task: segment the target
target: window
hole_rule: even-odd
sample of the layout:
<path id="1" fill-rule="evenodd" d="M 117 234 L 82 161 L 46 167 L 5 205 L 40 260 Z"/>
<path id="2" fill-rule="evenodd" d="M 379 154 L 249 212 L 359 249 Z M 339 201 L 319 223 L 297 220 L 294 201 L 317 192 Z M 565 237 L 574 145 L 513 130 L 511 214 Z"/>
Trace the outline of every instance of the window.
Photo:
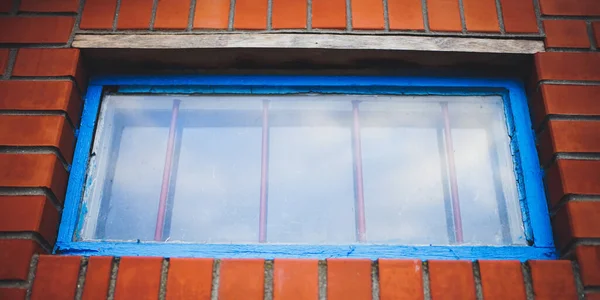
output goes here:
<path id="1" fill-rule="evenodd" d="M 58 252 L 97 253 L 104 245 L 110 255 L 125 255 L 156 248 L 154 255 L 231 256 L 276 257 L 293 256 L 326 257 L 330 256 L 452 258 L 554 258 L 554 252 L 541 180 L 525 99 L 519 86 L 511 81 L 446 80 L 364 77 L 223 77 L 174 78 L 102 78 L 93 80 L 88 94 L 57 248 Z"/>

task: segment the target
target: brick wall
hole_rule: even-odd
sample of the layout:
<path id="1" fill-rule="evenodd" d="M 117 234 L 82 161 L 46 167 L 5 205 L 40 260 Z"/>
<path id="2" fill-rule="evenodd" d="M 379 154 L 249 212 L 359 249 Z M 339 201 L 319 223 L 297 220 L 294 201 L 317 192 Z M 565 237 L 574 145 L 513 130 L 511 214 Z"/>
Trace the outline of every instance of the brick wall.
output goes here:
<path id="1" fill-rule="evenodd" d="M 210 299 L 212 294 L 223 299 L 381 299 L 534 299 L 600 299 L 600 50 L 600 0 L 276 0 L 45 0 L 0 0 L 0 299 L 73 299 L 104 299 L 107 295 L 121 299 L 191 298 Z M 349 34 L 393 34 L 545 38 L 547 52 L 535 55 L 534 77 L 530 85 L 530 103 L 548 195 L 556 241 L 562 259 L 557 261 L 530 261 L 523 264 L 513 261 L 469 261 L 357 260 L 249 260 L 122 257 L 70 257 L 49 255 L 55 241 L 67 180 L 86 82 L 79 50 L 70 48 L 75 32 L 113 32 L 130 30 L 202 33 L 213 31 L 224 33 L 241 30 L 303 32 L 337 32 Z"/>

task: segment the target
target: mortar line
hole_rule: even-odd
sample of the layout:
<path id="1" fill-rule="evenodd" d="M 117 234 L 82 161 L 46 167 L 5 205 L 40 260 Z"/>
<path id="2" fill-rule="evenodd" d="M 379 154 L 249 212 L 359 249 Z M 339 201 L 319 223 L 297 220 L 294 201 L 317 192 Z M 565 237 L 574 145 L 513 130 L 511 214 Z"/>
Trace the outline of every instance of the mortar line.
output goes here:
<path id="1" fill-rule="evenodd" d="M 264 300 L 273 300 L 273 277 L 274 261 L 272 260 L 264 260 L 264 284 L 263 288 L 264 292 Z"/>
<path id="2" fill-rule="evenodd" d="M 429 270 L 428 261 L 423 261 L 421 262 L 422 266 L 422 272 L 423 292 L 423 299 L 426 300 L 431 300 L 430 283 L 430 275 Z"/>
<path id="3" fill-rule="evenodd" d="M 482 282 L 479 262 L 480 261 L 476 260 L 472 263 L 472 270 L 474 279 L 475 291 L 477 300 L 483 300 Z"/>
<path id="4" fill-rule="evenodd" d="M 64 116 L 67 121 L 67 122 L 73 130 L 77 129 L 75 128 L 73 123 L 66 113 L 66 112 L 62 111 L 46 110 L 35 111 L 31 110 L 0 110 L 0 115 L 13 115 L 36 116 Z"/>
<path id="5" fill-rule="evenodd" d="M 18 49 L 11 48 L 10 50 L 9 48 L 9 54 L 7 64 L 5 68 L 4 73 L 2 76 L 3 79 L 8 79 L 12 76 L 12 72 L 14 68 L 14 66 L 16 62 L 16 58 L 18 50 Z"/>
<path id="6" fill-rule="evenodd" d="M 218 300 L 219 296 L 218 297 L 220 278 L 220 266 L 221 262 L 220 259 L 214 259 L 213 261 L 212 274 L 211 291 L 211 295 L 210 299 L 213 300 Z"/>
<path id="7" fill-rule="evenodd" d="M 581 277 L 580 273 L 580 269 L 577 261 L 572 259 L 571 263 L 574 280 L 575 285 L 579 300 L 584 300 L 584 286 Z"/>
<path id="8" fill-rule="evenodd" d="M 351 0 L 346 0 L 346 31 L 348 32 L 352 31 L 353 27 L 352 26 L 352 5 Z"/>
<path id="9" fill-rule="evenodd" d="M 372 300 L 380 300 L 380 295 L 379 274 L 379 264 L 378 260 L 373 260 L 371 263 L 371 282 L 372 296 Z"/>
<path id="10" fill-rule="evenodd" d="M 421 0 L 422 8 L 423 23 L 424 25 L 425 34 L 430 33 L 431 33 L 429 22 L 428 13 L 427 0 Z"/>
<path id="11" fill-rule="evenodd" d="M 384 26 L 384 30 L 385 32 L 389 32 L 390 31 L 389 16 L 388 0 L 383 0 L 383 8 Z"/>
<path id="12" fill-rule="evenodd" d="M 30 261 L 27 280 L 27 288 L 25 300 L 30 300 L 31 298 L 33 283 L 35 281 L 35 277 L 37 269 L 37 267 L 39 259 L 39 254 L 34 254 L 31 259 Z"/>
<path id="13" fill-rule="evenodd" d="M 81 0 L 77 3 L 79 3 L 76 16 L 75 15 L 75 20 L 74 25 L 67 43 L 67 44 L 70 48 L 74 40 L 75 36 L 79 30 L 83 9 L 85 5 L 86 0 Z"/>
<path id="14" fill-rule="evenodd" d="M 273 0 L 267 0 L 267 18 L 266 29 L 267 31 L 271 31 L 272 30 L 272 26 Z"/>
<path id="15" fill-rule="evenodd" d="M 12 7 L 9 13 L 12 15 L 16 15 L 18 12 L 20 7 L 21 1 L 22 0 L 13 0 L 12 3 Z"/>
<path id="16" fill-rule="evenodd" d="M 537 25 L 538 27 L 538 31 L 541 35 L 545 35 L 545 31 L 543 27 L 542 18 L 541 8 L 540 7 L 539 0 L 533 0 L 534 8 L 536 16 Z"/>
<path id="17" fill-rule="evenodd" d="M 186 32 L 190 32 L 193 30 L 193 26 L 195 15 L 196 1 L 198 0 L 190 0 L 190 6 L 188 18 L 188 24 L 186 28 Z"/>
<path id="18" fill-rule="evenodd" d="M 50 243 L 39 233 L 35 231 L 21 231 L 17 232 L 13 231 L 11 232 L 5 231 L 7 232 L 0 232 L 0 240 L 8 239 L 31 240 L 35 242 L 46 252 L 51 253 L 53 249 Z"/>
<path id="19" fill-rule="evenodd" d="M 533 300 L 534 298 L 533 285 L 530 267 L 527 261 L 526 263 L 521 263 L 521 272 L 522 272 L 525 289 L 526 295 L 528 300 Z"/>
<path id="20" fill-rule="evenodd" d="M 500 0 L 495 0 L 496 7 L 497 11 L 498 25 L 499 23 L 500 32 L 502 35 L 506 34 L 505 26 L 504 21 L 502 7 Z"/>
<path id="21" fill-rule="evenodd" d="M 59 213 L 63 210 L 60 202 L 49 188 L 45 187 L 4 187 L 0 186 L 0 195 L 7 196 L 22 196 L 41 195 L 46 196 L 54 207 L 56 208 Z"/>
<path id="22" fill-rule="evenodd" d="M 170 263 L 170 259 L 168 258 L 163 258 L 161 268 L 160 287 L 159 285 L 158 299 L 161 300 L 165 300 L 167 291 L 167 286 L 168 274 Z"/>
<path id="23" fill-rule="evenodd" d="M 120 257 L 114 257 L 112 261 L 112 265 L 110 274 L 109 285 L 107 293 L 107 300 L 114 300 L 116 285 L 117 278 L 118 276 L 118 272 L 120 261 Z"/>
<path id="24" fill-rule="evenodd" d="M 598 49 L 597 48 L 596 45 L 598 41 L 596 41 L 596 40 L 593 27 L 591 21 L 586 21 L 587 32 L 590 43 L 590 49 L 594 51 Z"/>
<path id="25" fill-rule="evenodd" d="M 307 2 L 307 9 L 306 16 L 307 20 L 306 21 L 307 31 L 312 31 L 312 0 L 306 0 Z"/>
<path id="26" fill-rule="evenodd" d="M 228 31 L 233 31 L 234 27 L 235 12 L 236 0 L 230 0 L 230 9 L 228 19 Z"/>
<path id="27" fill-rule="evenodd" d="M 112 32 L 116 32 L 117 30 L 118 21 L 120 10 L 121 4 L 121 0 L 117 0 L 116 6 L 115 8 L 115 12 L 113 20 Z"/>
<path id="28" fill-rule="evenodd" d="M 70 169 L 70 165 L 60 151 L 59 147 L 53 146 L 0 146 L 0 153 L 13 154 L 52 154 L 56 156 L 61 163 L 65 169 L 68 173 Z"/>
<path id="29" fill-rule="evenodd" d="M 154 31 L 154 26 L 156 18 L 157 11 L 158 5 L 158 0 L 153 0 L 153 3 L 151 13 L 151 17 L 149 27 L 149 31 Z"/>
<path id="30" fill-rule="evenodd" d="M 328 268 L 326 260 L 319 260 L 318 263 L 318 295 L 319 295 L 318 299 L 321 300 L 327 300 L 327 272 Z"/>
<path id="31" fill-rule="evenodd" d="M 80 267 L 78 275 L 78 278 L 76 287 L 75 300 L 81 300 L 83 295 L 83 290 L 84 288 L 87 271 L 89 257 L 83 257 L 80 261 Z"/>
<path id="32" fill-rule="evenodd" d="M 464 5 L 463 0 L 458 0 L 459 7 L 459 11 L 461 22 L 462 34 L 466 34 L 467 32 L 467 28 L 465 15 L 464 10 Z"/>

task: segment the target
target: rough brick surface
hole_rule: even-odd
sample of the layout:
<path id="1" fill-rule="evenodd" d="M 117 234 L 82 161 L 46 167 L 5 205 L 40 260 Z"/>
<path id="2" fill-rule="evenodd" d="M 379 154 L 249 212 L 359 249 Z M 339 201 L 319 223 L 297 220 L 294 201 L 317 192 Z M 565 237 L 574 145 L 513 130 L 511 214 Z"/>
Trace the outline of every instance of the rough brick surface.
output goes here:
<path id="1" fill-rule="evenodd" d="M 186 299 L 209 300 L 211 297 L 211 290 L 213 266 L 213 259 L 171 258 L 169 267 L 167 283 L 167 289 L 166 300 Z"/>
<path id="2" fill-rule="evenodd" d="M 77 83 L 82 87 L 86 85 L 86 79 L 80 59 L 80 53 L 79 49 L 19 49 L 12 75 L 15 76 L 70 76 L 76 79 Z"/>
<path id="3" fill-rule="evenodd" d="M 238 299 L 257 300 L 262 300 L 264 296 L 264 259 L 222 259 L 220 267 L 220 278 L 218 294 L 220 300 L 234 300 Z"/>
<path id="4" fill-rule="evenodd" d="M 600 16 L 600 2 L 593 0 L 539 0 L 541 10 L 542 14 L 547 15 L 575 16 Z"/>
<path id="5" fill-rule="evenodd" d="M 334 300 L 357 299 L 370 299 L 372 294 L 371 285 L 371 261 L 366 259 L 327 259 L 327 300 Z"/>
<path id="6" fill-rule="evenodd" d="M 170 1 L 159 1 L 158 3 L 154 25 L 154 29 L 177 30 L 182 30 L 187 28 L 189 16 L 191 1 L 189 0 L 172 0 Z"/>
<path id="7" fill-rule="evenodd" d="M 318 261 L 306 259 L 274 259 L 273 282 L 273 296 L 274 300 L 287 300 L 318 299 L 319 294 L 318 287 Z"/>
<path id="8" fill-rule="evenodd" d="M 557 245 L 561 249 L 570 244 L 574 239 L 595 238 L 600 238 L 600 208 L 600 202 L 590 201 L 569 201 L 565 206 L 560 208 L 552 220 L 553 222 Z"/>
<path id="9" fill-rule="evenodd" d="M 427 4 L 429 23 L 430 29 L 434 31 L 439 31 L 458 32 L 462 31 L 462 27 L 460 18 L 459 5 L 458 0 L 427 0 Z"/>
<path id="10" fill-rule="evenodd" d="M 319 29 L 344 29 L 347 27 L 346 20 L 346 0 L 312 0 L 312 27 Z"/>
<path id="11" fill-rule="evenodd" d="M 600 194 L 600 161 L 576 160 L 559 160 L 550 166 L 546 172 L 546 184 L 551 207 L 557 204 L 562 197 L 571 194 L 596 195 Z"/>
<path id="12" fill-rule="evenodd" d="M 592 27 L 594 32 L 594 36 L 596 41 L 596 45 L 599 49 L 600 47 L 600 22 L 595 22 L 591 25 L 594 27 Z"/>
<path id="13" fill-rule="evenodd" d="M 523 300 L 527 299 L 525 289 L 523 275 L 521 269 L 521 265 L 519 261 L 484 261 L 479 261 L 480 272 L 482 285 L 482 291 L 484 299 L 504 299 Z"/>
<path id="14" fill-rule="evenodd" d="M 590 48 L 590 43 L 587 31 L 587 27 L 585 21 L 581 20 L 545 20 L 543 23 L 546 35 L 546 47 L 556 47 L 579 48 Z"/>
<path id="15" fill-rule="evenodd" d="M 0 75 L 4 74 L 5 71 L 7 66 L 8 66 L 9 50 L 10 49 L 0 49 Z"/>
<path id="16" fill-rule="evenodd" d="M 582 153 L 591 153 L 600 152 L 600 123 L 591 121 L 578 121 L 552 120 L 548 122 L 546 131 L 541 134 L 538 140 L 540 150 L 541 163 L 545 164 L 549 162 L 554 153 L 563 153 L 567 152 Z"/>
<path id="17" fill-rule="evenodd" d="M 513 0 L 500 0 L 506 33 L 538 33 L 539 31 L 533 1 Z"/>
<path id="18" fill-rule="evenodd" d="M 156 257 L 123 257 L 120 262 L 117 277 L 115 292 L 115 300 L 138 299 L 158 299 L 162 264 L 162 258 Z"/>
<path id="19" fill-rule="evenodd" d="M 40 233 L 45 240 L 51 244 L 56 240 L 57 227 L 59 219 L 57 210 L 46 197 L 41 196 L 0 196 L 0 231 L 13 232 L 23 232 L 27 231 Z"/>
<path id="20" fill-rule="evenodd" d="M 0 288 L 0 299 L 17 300 L 25 300 L 26 295 L 27 291 L 26 289 L 16 288 Z"/>
<path id="21" fill-rule="evenodd" d="M 539 127 L 545 117 L 549 115 L 558 115 L 562 114 L 571 115 L 600 115 L 600 107 L 597 103 L 597 95 L 600 94 L 600 86 L 566 85 L 543 84 L 540 88 L 542 99 L 534 99 L 531 105 L 531 109 L 534 116 L 534 127 Z"/>
<path id="22" fill-rule="evenodd" d="M 495 0 L 463 0 L 463 4 L 467 31 L 472 32 L 500 32 Z"/>
<path id="23" fill-rule="evenodd" d="M 384 30 L 384 16 L 383 1 L 357 0 L 353 0 L 351 5 L 352 13 L 352 28 L 358 30 Z"/>
<path id="24" fill-rule="evenodd" d="M 52 299 L 58 300 L 62 299 L 67 300 L 74 299 L 79 272 L 81 257 L 76 256 L 41 255 L 39 258 L 32 290 L 31 300 L 37 300 Z"/>
<path id="25" fill-rule="evenodd" d="M 564 52 L 545 52 L 541 53 L 537 53 L 535 57 L 538 79 L 541 80 L 583 80 L 600 81 L 600 53 L 586 53 Z"/>
<path id="26" fill-rule="evenodd" d="M 0 18 L 0 43 L 67 43 L 74 25 L 75 17 L 59 16 L 45 16 L 43 17 L 10 17 Z"/>
<path id="27" fill-rule="evenodd" d="M 581 278 L 584 286 L 600 286 L 600 246 L 590 246 L 585 245 L 581 246 L 578 246 L 575 251 L 577 260 L 580 268 Z M 595 217 L 597 218 L 599 214 L 597 213 Z M 600 208 L 596 210 L 599 212 Z"/>
<path id="28" fill-rule="evenodd" d="M 30 262 L 33 254 L 42 253 L 42 249 L 35 241 L 26 239 L 0 239 L 0 280 L 26 280 L 28 274 Z"/>
<path id="29" fill-rule="evenodd" d="M 122 0 L 120 6 L 119 13 L 118 11 L 117 29 L 124 30 L 144 30 L 149 28 L 151 18 L 152 14 L 153 0 Z"/>
<path id="30" fill-rule="evenodd" d="M 531 268 L 533 288 L 536 300 L 554 300 L 558 299 L 565 300 L 574 300 L 578 299 L 572 270 L 571 261 L 562 260 L 554 261 L 549 260 L 547 261 L 530 261 L 528 262 Z"/>
<path id="31" fill-rule="evenodd" d="M 80 25 L 80 29 L 94 30 L 105 29 L 110 29 L 112 28 L 116 10 L 117 3 L 116 1 L 98 0 L 86 0 L 84 8 L 82 14 Z"/>
<path id="32" fill-rule="evenodd" d="M 230 4 L 230 0 L 197 0 L 196 3 L 193 27 L 199 29 L 224 29 L 228 28 Z"/>
<path id="33" fill-rule="evenodd" d="M 420 300 L 424 299 L 423 291 L 422 270 L 422 264 L 420 260 L 405 260 L 379 259 L 379 278 L 380 300 L 387 300 L 399 299 L 412 300 Z"/>
<path id="34" fill-rule="evenodd" d="M 79 0 L 42 0 L 44 1 L 36 0 L 21 0 L 21 4 L 19 8 L 20 11 L 31 12 L 77 12 L 79 4 Z"/>
<path id="35" fill-rule="evenodd" d="M 95 300 L 106 299 L 108 291 L 113 258 L 111 257 L 93 256 L 89 258 L 88 263 L 82 297 L 83 300 Z"/>
<path id="36" fill-rule="evenodd" d="M 390 30 L 424 30 L 424 25 L 422 7 L 422 2 L 413 0 L 388 0 L 388 17 Z"/>
<path id="37" fill-rule="evenodd" d="M 14 154 L 0 154 L 0 186 L 9 187 L 44 187 L 50 189 L 61 202 L 64 199 L 67 180 L 67 172 L 62 164 L 54 154 Z"/>
<path id="38" fill-rule="evenodd" d="M 234 28 L 244 30 L 262 30 L 266 29 L 267 24 L 267 20 L 268 0 L 236 0 L 234 20 Z"/>
<path id="39" fill-rule="evenodd" d="M 472 265 L 470 261 L 440 261 L 434 260 L 429 262 L 430 283 L 431 295 L 432 300 L 448 299 L 476 300 L 475 289 Z"/>

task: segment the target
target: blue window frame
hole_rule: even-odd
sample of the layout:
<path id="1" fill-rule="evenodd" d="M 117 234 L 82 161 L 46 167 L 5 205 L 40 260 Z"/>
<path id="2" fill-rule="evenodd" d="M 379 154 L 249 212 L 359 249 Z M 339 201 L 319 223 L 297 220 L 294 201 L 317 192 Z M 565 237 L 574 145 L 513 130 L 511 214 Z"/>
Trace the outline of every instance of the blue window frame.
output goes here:
<path id="1" fill-rule="evenodd" d="M 507 79 L 483 79 L 329 76 L 172 76 L 150 77 L 146 76 L 124 77 L 94 77 L 88 86 L 68 188 L 55 252 L 65 254 L 88 255 L 109 255 L 122 256 L 129 255 L 183 257 L 259 257 L 264 258 L 287 257 L 325 258 L 334 257 L 449 259 L 552 259 L 556 258 L 542 180 L 524 89 L 518 81 Z M 257 95 L 278 96 L 313 93 L 325 95 L 434 96 L 456 96 L 501 97 L 506 125 L 510 140 L 509 145 L 516 185 L 516 191 L 527 245 L 515 245 L 481 246 L 475 245 L 423 246 L 386 243 L 352 243 L 335 245 L 299 244 L 241 244 L 170 243 L 135 241 L 82 240 L 80 236 L 88 208 L 82 201 L 92 182 L 89 169 L 95 133 L 104 91 L 108 87 L 115 88 L 120 95 Z M 358 240 L 362 242 L 361 231 L 357 229 Z M 442 104 L 442 111 L 449 109 Z"/>

